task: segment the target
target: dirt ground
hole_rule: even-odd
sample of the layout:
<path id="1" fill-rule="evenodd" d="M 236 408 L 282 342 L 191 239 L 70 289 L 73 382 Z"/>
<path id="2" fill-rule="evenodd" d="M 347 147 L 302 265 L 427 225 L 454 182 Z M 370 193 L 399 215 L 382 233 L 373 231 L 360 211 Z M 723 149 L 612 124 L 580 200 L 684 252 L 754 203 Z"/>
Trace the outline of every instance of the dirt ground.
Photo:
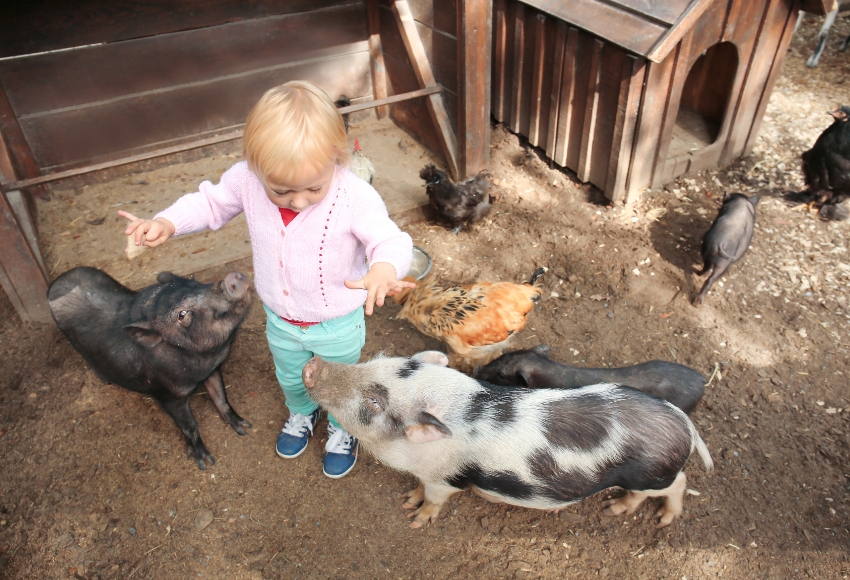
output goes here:
<path id="1" fill-rule="evenodd" d="M 435 524 L 423 531 L 409 530 L 400 503 L 414 479 L 386 468 L 365 453 L 350 476 L 333 482 L 320 473 L 324 420 L 305 454 L 289 462 L 276 457 L 272 445 L 287 415 L 265 340 L 262 309 L 255 305 L 223 370 L 231 404 L 255 426 L 245 438 L 226 428 L 206 395 L 195 396 L 193 407 L 216 465 L 204 473 L 184 457 L 182 437 L 169 419 L 152 401 L 99 381 L 54 327 L 20 324 L 5 295 L 0 300 L 0 518 L 0 578 L 76 578 L 588 578 L 846 578 L 850 573 L 848 421 L 847 357 L 850 339 L 848 224 L 823 223 L 813 214 L 791 210 L 774 196 L 800 188 L 799 156 L 830 122 L 825 110 L 850 102 L 850 56 L 835 51 L 850 31 L 850 19 L 840 17 L 818 69 L 804 68 L 820 22 L 813 17 L 802 24 L 774 93 L 754 155 L 730 167 L 681 178 L 632 207 L 608 207 L 570 174 L 553 170 L 501 127 L 493 132 L 493 175 L 501 196 L 488 220 L 456 235 L 427 222 L 405 228 L 432 256 L 441 281 L 525 280 L 537 266 L 548 266 L 546 293 L 515 345 L 551 344 L 554 359 L 581 365 L 624 365 L 652 359 L 678 360 L 712 378 L 693 418 L 714 459 L 717 470 L 705 475 L 693 459 L 687 468 L 689 494 L 683 517 L 660 531 L 649 520 L 657 505 L 651 500 L 633 517 L 602 517 L 601 501 L 620 492 L 606 491 L 555 514 L 489 503 L 467 492 L 454 495 Z M 752 249 L 714 289 L 701 309 L 689 304 L 703 282 L 693 274 L 702 236 L 716 214 L 723 192 L 763 193 Z M 398 308 L 389 304 L 368 320 L 364 359 L 378 352 L 404 355 L 442 346 L 394 318 Z M 233 268 L 251 274 L 249 260 L 198 274 L 208 281 Z"/>

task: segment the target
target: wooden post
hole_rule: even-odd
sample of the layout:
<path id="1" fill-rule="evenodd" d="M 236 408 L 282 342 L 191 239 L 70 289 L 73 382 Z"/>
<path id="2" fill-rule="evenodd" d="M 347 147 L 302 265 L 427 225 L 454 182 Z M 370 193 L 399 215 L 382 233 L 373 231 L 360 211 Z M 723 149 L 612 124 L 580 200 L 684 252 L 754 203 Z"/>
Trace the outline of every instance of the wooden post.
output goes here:
<path id="1" fill-rule="evenodd" d="M 459 123 L 458 132 L 458 179 L 463 180 L 476 175 L 481 171 L 489 168 L 491 62 L 492 16 L 490 0 L 457 0 L 458 72 Z"/>
<path id="2" fill-rule="evenodd" d="M 3 88 L 0 83 L 0 133 L 3 137 L 12 168 L 19 179 L 32 178 L 40 176 L 41 172 L 30 149 L 29 145 L 18 122 L 13 109 Z M 27 199 L 32 194 L 46 200 L 49 196 L 47 190 L 44 186 L 28 188 L 26 195 Z M 29 198 L 27 202 L 31 212 L 35 213 L 35 203 Z"/>
<path id="3" fill-rule="evenodd" d="M 15 190 L 5 194 L 0 194 L 0 283 L 7 294 L 21 319 L 25 321 L 50 322 L 51 317 L 46 298 L 48 281 L 36 240 L 35 213 L 30 206 L 33 201 L 30 196 Z M 0 132 L 0 184 L 15 181 L 14 161 Z"/>
<path id="4" fill-rule="evenodd" d="M 373 96 L 376 101 L 387 97 L 387 75 L 384 60 L 381 40 L 380 35 L 380 23 L 379 0 L 367 0 L 369 39 L 370 64 L 372 77 L 373 89 Z M 376 108 L 376 115 L 378 119 L 384 118 L 388 113 L 388 106 L 380 106 Z"/>
<path id="5" fill-rule="evenodd" d="M 408 0 L 393 0 L 392 11 L 399 28 L 406 49 L 421 89 L 437 86 L 434 75 L 407 1 Z M 436 128 L 438 137 L 449 169 L 456 181 L 459 177 L 457 156 L 458 146 L 457 138 L 452 127 L 442 94 L 435 93 L 426 98 L 429 113 Z"/>
<path id="6" fill-rule="evenodd" d="M 46 298 L 48 285 L 46 276 L 38 262 L 5 195 L 0 195 L 0 282 L 22 320 L 28 321 L 49 322 L 51 317 Z"/>

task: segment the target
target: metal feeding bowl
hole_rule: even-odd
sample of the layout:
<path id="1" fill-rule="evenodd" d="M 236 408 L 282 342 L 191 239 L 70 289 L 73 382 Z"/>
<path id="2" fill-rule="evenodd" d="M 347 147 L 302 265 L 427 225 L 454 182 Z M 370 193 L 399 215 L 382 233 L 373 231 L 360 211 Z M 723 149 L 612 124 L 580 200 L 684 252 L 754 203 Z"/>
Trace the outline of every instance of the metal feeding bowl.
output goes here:
<path id="1" fill-rule="evenodd" d="M 413 258 L 408 275 L 413 277 L 417 280 L 421 280 L 430 272 L 432 265 L 432 260 L 428 253 L 416 246 L 413 246 Z"/>

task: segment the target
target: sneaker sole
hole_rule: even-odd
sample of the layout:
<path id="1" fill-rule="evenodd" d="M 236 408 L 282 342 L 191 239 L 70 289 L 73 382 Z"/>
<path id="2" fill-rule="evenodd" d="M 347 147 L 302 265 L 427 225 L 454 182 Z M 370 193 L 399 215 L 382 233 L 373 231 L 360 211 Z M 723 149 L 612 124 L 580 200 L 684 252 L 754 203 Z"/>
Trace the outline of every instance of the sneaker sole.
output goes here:
<path id="1" fill-rule="evenodd" d="M 358 449 L 358 453 L 355 457 L 355 459 L 351 466 L 344 472 L 340 474 L 334 475 L 330 474 L 325 471 L 323 465 L 323 474 L 327 477 L 333 479 L 338 479 L 343 477 L 350 473 L 356 465 L 357 461 L 359 457 L 359 447 Z"/>
<path id="2" fill-rule="evenodd" d="M 309 445 L 305 445 L 299 452 L 293 455 L 286 455 L 282 454 L 276 447 L 276 452 L 279 457 L 286 459 L 291 459 L 296 458 L 305 452 L 308 446 Z"/>

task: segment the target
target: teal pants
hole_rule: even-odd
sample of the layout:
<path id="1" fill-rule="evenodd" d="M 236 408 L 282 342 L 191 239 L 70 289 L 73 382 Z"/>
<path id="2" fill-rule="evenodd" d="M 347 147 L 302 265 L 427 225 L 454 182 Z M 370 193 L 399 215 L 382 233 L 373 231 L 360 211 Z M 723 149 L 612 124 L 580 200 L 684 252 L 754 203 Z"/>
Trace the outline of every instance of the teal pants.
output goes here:
<path id="1" fill-rule="evenodd" d="M 353 364 L 359 361 L 361 350 L 365 343 L 365 328 L 364 309 L 360 307 L 348 315 L 307 327 L 299 327 L 286 322 L 273 312 L 264 306 L 267 316 L 266 334 L 275 365 L 276 376 L 285 396 L 287 406 L 291 413 L 310 415 L 319 405 L 310 398 L 302 381 L 302 369 L 313 356 L 318 356 L 329 362 Z M 341 427 L 329 412 L 328 419 L 335 427 Z"/>

